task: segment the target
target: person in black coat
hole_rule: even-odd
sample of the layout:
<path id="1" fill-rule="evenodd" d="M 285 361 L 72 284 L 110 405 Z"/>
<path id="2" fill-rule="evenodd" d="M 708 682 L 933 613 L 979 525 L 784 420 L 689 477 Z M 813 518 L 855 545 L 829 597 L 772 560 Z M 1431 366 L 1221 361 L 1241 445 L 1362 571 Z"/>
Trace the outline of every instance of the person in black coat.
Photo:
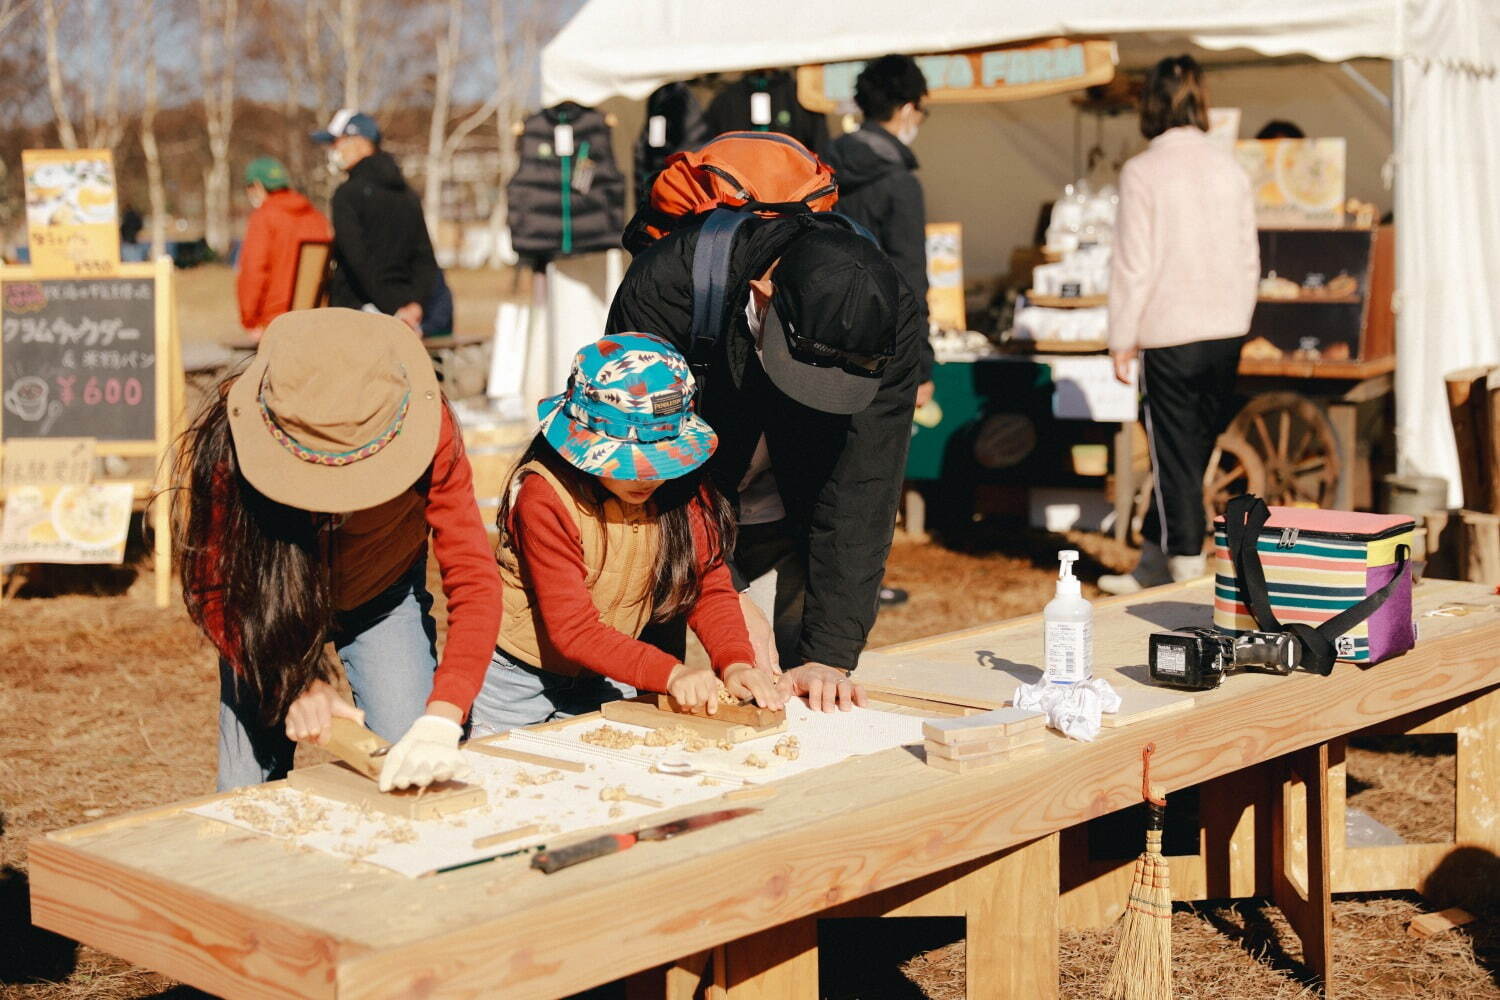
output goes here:
<path id="1" fill-rule="evenodd" d="M 340 109 L 326 130 L 312 134 L 313 141 L 332 146 L 332 155 L 349 176 L 335 191 L 331 203 L 334 232 L 333 265 L 328 287 L 329 305 L 359 309 L 370 303 L 382 313 L 393 315 L 420 332 L 426 303 L 437 285 L 438 269 L 419 197 L 407 184 L 394 158 L 379 148 L 380 132 L 370 115 Z"/>
<path id="2" fill-rule="evenodd" d="M 923 103 L 928 91 L 925 77 L 915 60 L 906 55 L 891 55 L 870 61 L 856 79 L 855 98 L 864 118 L 861 128 L 834 141 L 833 158 L 840 190 L 838 209 L 870 230 L 912 290 L 921 312 L 924 329 L 927 322 L 926 216 L 923 189 L 914 172 L 919 164 L 910 146 L 927 114 Z M 921 340 L 922 367 L 916 405 L 925 406 L 932 398 L 935 387 L 931 375 L 935 356 L 925 333 Z M 883 604 L 902 604 L 909 595 L 902 589 L 882 586 L 880 598 Z"/>
<path id="3" fill-rule="evenodd" d="M 862 236 L 808 216 L 749 219 L 736 236 L 729 266 L 727 325 L 707 363 L 699 390 L 700 413 L 719 434 L 720 444 L 706 471 L 744 514 L 740 488 L 750 489 L 769 464 L 782 516 L 772 523 L 743 526 L 733 566 L 742 586 L 783 558 L 791 558 L 805 575 L 805 589 L 785 680 L 792 693 L 808 695 L 813 706 L 828 709 L 862 703 L 864 695 L 849 680 L 876 617 L 877 600 L 899 505 L 920 363 L 918 342 L 926 333 L 915 298 L 882 252 Z M 691 358 L 692 266 L 701 223 L 675 230 L 635 258 L 612 304 L 606 332 L 646 331 L 665 337 Z"/>

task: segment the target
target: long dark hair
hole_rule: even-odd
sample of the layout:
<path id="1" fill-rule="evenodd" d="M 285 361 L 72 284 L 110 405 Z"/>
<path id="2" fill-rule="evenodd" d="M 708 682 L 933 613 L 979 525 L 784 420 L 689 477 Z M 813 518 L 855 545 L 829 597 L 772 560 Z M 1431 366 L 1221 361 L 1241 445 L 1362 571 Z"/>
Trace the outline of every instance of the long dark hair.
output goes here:
<path id="1" fill-rule="evenodd" d="M 665 482 L 649 501 L 660 528 L 660 543 L 653 573 L 651 622 L 666 622 L 689 612 L 701 595 L 700 561 L 712 567 L 722 562 L 735 545 L 736 525 L 734 509 L 708 476 L 699 472 Z M 604 502 L 611 496 L 598 479 L 570 464 L 538 433 L 518 460 L 505 489 L 496 521 L 501 546 L 515 551 L 511 514 L 523 467 L 534 460 L 542 464 L 590 507 L 592 513 L 602 519 Z M 708 553 L 698 554 L 693 535 L 691 510 L 695 497 L 702 506 L 706 518 Z M 524 532 L 525 524 L 517 519 L 516 532 Z"/>
<path id="2" fill-rule="evenodd" d="M 1140 126 L 1143 137 L 1151 139 L 1174 127 L 1193 126 L 1205 132 L 1209 129 L 1209 102 L 1202 69 L 1192 55 L 1164 58 L 1148 73 L 1141 97 Z"/>
<path id="3" fill-rule="evenodd" d="M 238 678 L 258 700 L 262 720 L 273 725 L 284 717 L 290 705 L 313 680 L 330 680 L 333 672 L 323 649 L 333 618 L 331 586 L 318 532 L 328 519 L 268 499 L 246 480 L 239 468 L 228 421 L 227 394 L 232 377 L 212 391 L 208 403 L 179 441 L 173 464 L 173 535 L 180 556 L 183 596 L 190 619 L 211 636 L 214 625 L 207 620 L 206 605 L 214 596 L 221 600 L 223 641 L 236 664 Z"/>

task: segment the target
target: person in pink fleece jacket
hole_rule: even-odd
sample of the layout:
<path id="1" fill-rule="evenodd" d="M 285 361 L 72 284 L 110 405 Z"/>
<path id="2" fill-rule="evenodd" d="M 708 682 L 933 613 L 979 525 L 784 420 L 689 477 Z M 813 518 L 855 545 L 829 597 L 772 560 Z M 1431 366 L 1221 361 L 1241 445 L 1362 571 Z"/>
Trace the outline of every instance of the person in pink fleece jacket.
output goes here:
<path id="1" fill-rule="evenodd" d="M 1117 378 L 1129 383 L 1131 363 L 1139 358 L 1142 421 L 1148 437 L 1156 484 L 1143 530 L 1145 539 L 1140 562 L 1130 574 L 1101 577 L 1100 588 L 1116 595 L 1204 574 L 1203 544 L 1206 531 L 1201 483 L 1216 439 L 1228 420 L 1241 349 L 1255 305 L 1260 263 L 1251 184 L 1227 145 L 1208 137 L 1208 105 L 1201 68 L 1190 55 L 1160 61 L 1147 77 L 1139 124 L 1150 145 L 1122 168 L 1109 297 L 1109 344 Z"/>

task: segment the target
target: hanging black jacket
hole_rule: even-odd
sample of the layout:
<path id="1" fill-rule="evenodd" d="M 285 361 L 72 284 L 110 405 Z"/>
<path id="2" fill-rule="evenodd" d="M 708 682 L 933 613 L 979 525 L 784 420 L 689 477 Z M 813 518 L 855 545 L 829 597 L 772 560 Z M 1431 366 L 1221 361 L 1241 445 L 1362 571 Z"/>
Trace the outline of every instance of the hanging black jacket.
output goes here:
<path id="1" fill-rule="evenodd" d="M 721 490 L 733 500 L 763 433 L 790 526 L 807 558 L 808 578 L 799 651 L 800 659 L 848 669 L 855 667 L 876 616 L 877 601 L 901 496 L 919 366 L 918 339 L 926 336 L 914 299 L 903 285 L 893 323 L 898 324 L 896 351 L 872 405 L 851 417 L 832 416 L 798 404 L 775 388 L 761 368 L 745 315 L 750 280 L 761 275 L 812 220 L 798 216 L 747 221 L 738 233 L 731 258 L 727 328 L 714 354 L 700 397 L 700 413 L 719 435 L 720 444 L 707 470 Z M 688 354 L 692 315 L 692 262 L 701 223 L 676 230 L 635 258 L 616 294 L 607 323 L 607 333 L 631 331 L 657 333 Z"/>
<path id="2" fill-rule="evenodd" d="M 648 197 L 651 182 L 664 165 L 667 157 L 678 151 L 696 149 L 711 137 L 704 111 L 688 84 L 679 81 L 662 85 L 648 97 L 646 104 L 646 119 L 634 148 L 634 177 L 636 204 L 643 205 Z M 662 118 L 662 145 L 651 146 L 651 121 L 658 116 Z"/>
<path id="3" fill-rule="evenodd" d="M 331 203 L 334 238 L 333 258 L 335 266 L 329 280 L 329 305 L 357 309 L 371 302 L 383 313 L 390 314 L 410 303 L 425 304 L 437 281 L 437 267 L 419 196 L 408 186 L 396 162 L 388 153 L 378 151 L 353 165 L 345 181 L 335 190 Z"/>
<path id="4" fill-rule="evenodd" d="M 624 218 L 625 180 L 613 157 L 611 131 L 604 114 L 569 101 L 535 113 L 526 119 L 518 140 L 519 166 L 507 185 L 508 216 L 512 245 L 518 254 L 539 259 L 619 248 Z M 572 127 L 573 154 L 561 157 L 555 152 L 556 130 L 561 123 Z"/>
<path id="5" fill-rule="evenodd" d="M 717 94 L 708 107 L 706 117 L 710 137 L 729 131 L 770 130 L 790 135 L 826 160 L 831 150 L 826 118 L 805 108 L 798 102 L 796 81 L 791 73 L 781 70 L 762 72 L 749 72 Z M 770 94 L 771 122 L 765 126 L 751 121 L 751 93 L 764 92 Z"/>

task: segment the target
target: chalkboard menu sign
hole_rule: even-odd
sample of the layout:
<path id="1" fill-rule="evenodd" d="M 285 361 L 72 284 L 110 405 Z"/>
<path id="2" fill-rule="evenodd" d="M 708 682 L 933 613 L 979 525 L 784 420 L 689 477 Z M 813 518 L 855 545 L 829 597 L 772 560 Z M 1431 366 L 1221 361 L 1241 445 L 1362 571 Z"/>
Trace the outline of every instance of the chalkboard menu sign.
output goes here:
<path id="1" fill-rule="evenodd" d="M 0 422 L 4 438 L 93 437 L 101 441 L 151 441 L 158 437 L 156 368 L 158 361 L 156 282 L 150 277 L 48 280 L 17 280 L 0 276 L 0 398 L 4 402 Z"/>

